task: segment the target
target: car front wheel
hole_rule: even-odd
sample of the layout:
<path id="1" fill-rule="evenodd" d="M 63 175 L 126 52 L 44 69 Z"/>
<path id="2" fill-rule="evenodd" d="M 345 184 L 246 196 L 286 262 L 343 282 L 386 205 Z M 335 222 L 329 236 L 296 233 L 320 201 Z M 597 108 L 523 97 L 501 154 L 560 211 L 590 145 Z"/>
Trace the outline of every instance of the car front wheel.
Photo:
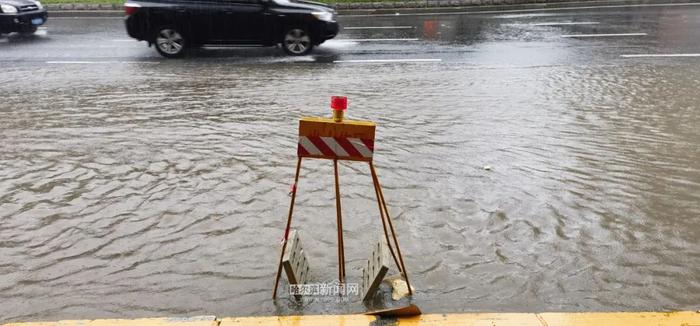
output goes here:
<path id="1" fill-rule="evenodd" d="M 306 29 L 295 27 L 287 30 L 284 35 L 282 45 L 283 49 L 287 54 L 297 56 L 305 55 L 309 53 L 313 48 L 313 44 L 310 36 Z"/>
<path id="2" fill-rule="evenodd" d="M 181 57 L 184 55 L 187 44 L 186 40 L 182 33 L 173 27 L 163 27 L 158 30 L 155 39 L 155 46 L 158 52 L 163 56 L 169 58 L 176 58 Z"/>

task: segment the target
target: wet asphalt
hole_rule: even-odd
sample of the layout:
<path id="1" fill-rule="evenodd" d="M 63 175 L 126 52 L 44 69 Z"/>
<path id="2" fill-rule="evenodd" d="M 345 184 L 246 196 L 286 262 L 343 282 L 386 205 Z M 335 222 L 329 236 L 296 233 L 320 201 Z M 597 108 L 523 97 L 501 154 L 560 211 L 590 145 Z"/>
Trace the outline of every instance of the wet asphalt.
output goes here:
<path id="1" fill-rule="evenodd" d="M 346 304 L 325 296 L 294 303 L 283 290 L 280 300 L 270 300 L 295 163 L 298 117 L 327 115 L 330 95 L 349 96 L 349 117 L 378 122 L 375 162 L 399 235 L 410 278 L 417 290 L 413 300 L 425 312 L 522 311 L 698 310 L 700 299 L 700 123 L 700 5 L 693 3 L 628 6 L 618 3 L 613 7 L 434 13 L 409 12 L 340 16 L 343 32 L 305 57 L 288 57 L 278 48 L 200 49 L 179 60 L 165 60 L 144 43 L 128 39 L 120 16 L 69 13 L 53 14 L 35 36 L 0 36 L 0 322 L 114 317 L 347 313 L 396 304 L 384 293 L 365 305 L 354 296 Z M 303 166 L 293 228 L 300 230 L 315 282 L 331 281 L 336 274 L 335 219 L 332 170 L 329 162 L 309 161 Z M 347 278 L 359 280 L 360 269 L 381 229 L 366 165 L 341 163 Z"/>
<path id="2" fill-rule="evenodd" d="M 410 11 L 367 15 L 360 11 L 341 16 L 339 21 L 343 29 L 339 36 L 316 48 L 312 55 L 300 58 L 287 58 L 279 48 L 213 48 L 192 51 L 184 61 L 205 64 L 209 60 L 234 64 L 294 62 L 339 63 L 356 60 L 402 60 L 425 59 L 474 65 L 485 64 L 531 65 L 542 64 L 571 64 L 579 62 L 609 62 L 630 61 L 620 55 L 700 53 L 698 42 L 693 36 L 698 27 L 696 16 L 698 5 L 691 3 L 677 5 L 666 3 L 637 7 L 612 2 L 613 8 L 593 8 L 583 9 L 554 7 L 507 10 L 502 7 L 498 10 L 430 13 Z M 56 12 L 35 36 L 26 37 L 14 34 L 0 38 L 2 49 L 0 60 L 17 64 L 24 62 L 51 64 L 64 64 L 68 61 L 106 61 L 110 63 L 161 63 L 166 61 L 144 42 L 137 42 L 126 35 L 122 16 L 117 12 Z M 578 38 L 577 34 L 631 34 L 615 36 Z"/>

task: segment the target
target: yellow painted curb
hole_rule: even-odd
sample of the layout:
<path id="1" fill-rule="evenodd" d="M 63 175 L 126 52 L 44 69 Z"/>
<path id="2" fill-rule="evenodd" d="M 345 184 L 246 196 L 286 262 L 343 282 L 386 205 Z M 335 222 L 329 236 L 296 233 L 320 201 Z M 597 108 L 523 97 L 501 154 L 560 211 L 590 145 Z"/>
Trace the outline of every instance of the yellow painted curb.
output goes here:
<path id="1" fill-rule="evenodd" d="M 276 326 L 315 325 L 324 326 L 328 325 L 351 326 L 366 326 L 378 319 L 374 316 L 358 315 L 311 315 L 307 316 L 286 316 L 264 317 L 249 317 L 227 318 L 221 319 L 220 326 L 261 326 L 265 325 Z"/>
<path id="2" fill-rule="evenodd" d="M 614 312 L 608 313 L 545 313 L 539 314 L 548 325 L 577 326 L 612 325 L 649 326 L 671 325 L 678 326 L 700 326 L 700 313 L 691 311 L 682 311 L 678 312 L 641 312 L 619 313 Z"/>
<path id="3" fill-rule="evenodd" d="M 473 313 L 451 314 L 427 314 L 414 317 L 390 319 L 386 322 L 382 321 L 379 325 L 428 326 L 438 325 L 493 326 L 604 326 L 613 325 L 646 326 L 700 326 L 700 312 L 681 311 L 679 312 L 621 312 L 599 313 Z M 378 317 L 363 315 L 311 315 L 307 316 L 236 317 L 217 319 L 210 317 L 173 318 L 115 319 L 93 320 L 71 320 L 52 322 L 9 323 L 2 326 L 250 326 L 260 326 L 333 325 L 346 326 L 373 325 L 378 321 Z"/>
<path id="4" fill-rule="evenodd" d="M 463 325 L 469 326 L 597 326 L 618 325 L 641 326 L 700 326 L 700 313 L 685 311 L 664 313 L 653 312 L 595 313 L 476 313 L 452 314 L 429 314 L 413 317 L 396 319 L 395 324 L 401 326 Z M 221 320 L 220 326 L 282 326 L 305 325 L 369 325 L 376 320 L 375 317 L 360 315 L 324 315 L 320 316 L 294 316 L 260 317 L 225 318 Z"/>
<path id="5" fill-rule="evenodd" d="M 453 326 L 451 325 L 498 326 L 502 325 L 509 326 L 542 326 L 536 314 L 522 313 L 468 313 L 464 314 L 428 314 L 407 318 L 402 318 L 398 320 L 397 325 L 407 326 L 440 325 Z"/>
<path id="6" fill-rule="evenodd" d="M 667 313 L 653 312 L 639 312 L 587 313 L 492 313 L 477 313 L 455 314 L 429 314 L 408 318 L 402 318 L 398 320 L 397 325 L 410 326 L 440 325 L 509 326 L 599 326 L 617 325 L 642 326 L 700 326 L 700 313 L 688 311 Z"/>
<path id="7" fill-rule="evenodd" d="M 203 326 L 217 326 L 218 322 L 214 316 L 205 316 L 201 317 L 173 318 L 153 318 L 131 319 L 106 319 L 84 320 L 67 320 L 51 322 L 37 322 L 4 324 L 3 326 L 118 326 Z"/>

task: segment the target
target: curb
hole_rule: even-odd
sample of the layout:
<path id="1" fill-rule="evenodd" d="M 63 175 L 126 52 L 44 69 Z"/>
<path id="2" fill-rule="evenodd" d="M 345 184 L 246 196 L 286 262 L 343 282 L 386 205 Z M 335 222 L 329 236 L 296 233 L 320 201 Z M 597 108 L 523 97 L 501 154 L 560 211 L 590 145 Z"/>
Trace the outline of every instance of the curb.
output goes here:
<path id="1" fill-rule="evenodd" d="M 67 3 L 65 4 L 45 4 L 44 6 L 47 10 L 52 11 L 93 11 L 116 10 L 123 10 L 123 5 L 121 4 L 71 4 Z"/>
<path id="2" fill-rule="evenodd" d="M 690 3 L 697 3 L 699 0 L 409 0 L 407 1 L 371 2 L 339 3 L 329 5 L 339 11 L 341 15 L 355 11 L 381 12 L 383 10 L 405 10 L 409 11 L 430 10 L 452 10 L 461 9 L 477 11 L 491 9 L 497 10 L 520 9 L 532 9 L 550 6 L 557 7 L 557 6 L 566 7 L 578 4 L 588 6 L 597 6 L 604 7 L 610 5 L 637 4 Z M 75 4 L 68 3 L 64 4 L 48 4 L 44 6 L 47 10 L 55 12 L 107 12 L 114 13 L 123 11 L 123 4 Z"/>
<path id="3" fill-rule="evenodd" d="M 294 316 L 240 317 L 218 318 L 214 316 L 125 319 L 68 320 L 53 322 L 10 323 L 3 326 L 249 326 L 316 325 L 375 326 L 379 325 L 412 326 L 456 325 L 547 326 L 581 326 L 618 325 L 653 326 L 666 325 L 670 326 L 683 325 L 697 325 L 700 321 L 700 313 L 693 311 L 679 311 L 677 312 L 590 312 L 568 313 L 468 313 L 446 314 L 429 314 L 411 317 L 385 318 L 358 314 L 354 315 L 316 315 Z"/>
<path id="4" fill-rule="evenodd" d="M 592 4 L 597 3 L 601 4 L 620 3 L 639 3 L 660 2 L 656 1 L 602 0 L 498 0 L 409 0 L 407 1 L 365 2 L 343 3 L 331 3 L 330 6 L 340 11 L 353 10 L 401 9 L 422 9 L 475 7 L 496 6 L 525 5 L 538 5 L 542 6 L 551 5 L 559 5 L 579 3 L 584 4 Z M 43 6 L 50 11 L 106 11 L 123 10 L 123 4 L 94 4 L 72 3 L 66 3 L 64 4 L 47 4 Z M 693 0 L 680 0 L 676 2 L 693 2 Z"/>
<path id="5" fill-rule="evenodd" d="M 485 6 L 516 5 L 529 4 L 548 4 L 575 2 L 592 2 L 596 0 L 505 0 L 421 0 L 417 1 L 404 1 L 382 2 L 336 3 L 330 5 L 337 10 L 356 10 L 379 9 L 413 9 L 436 8 L 470 7 Z"/>

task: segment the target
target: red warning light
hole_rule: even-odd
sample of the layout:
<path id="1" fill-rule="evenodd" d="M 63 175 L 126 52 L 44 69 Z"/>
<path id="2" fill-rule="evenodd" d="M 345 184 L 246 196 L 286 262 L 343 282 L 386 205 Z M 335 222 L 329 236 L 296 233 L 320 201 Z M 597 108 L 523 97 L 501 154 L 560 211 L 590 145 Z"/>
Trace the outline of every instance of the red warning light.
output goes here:
<path id="1" fill-rule="evenodd" d="M 331 99 L 331 108 L 334 110 L 346 110 L 347 108 L 347 97 L 343 96 L 332 96 Z"/>

